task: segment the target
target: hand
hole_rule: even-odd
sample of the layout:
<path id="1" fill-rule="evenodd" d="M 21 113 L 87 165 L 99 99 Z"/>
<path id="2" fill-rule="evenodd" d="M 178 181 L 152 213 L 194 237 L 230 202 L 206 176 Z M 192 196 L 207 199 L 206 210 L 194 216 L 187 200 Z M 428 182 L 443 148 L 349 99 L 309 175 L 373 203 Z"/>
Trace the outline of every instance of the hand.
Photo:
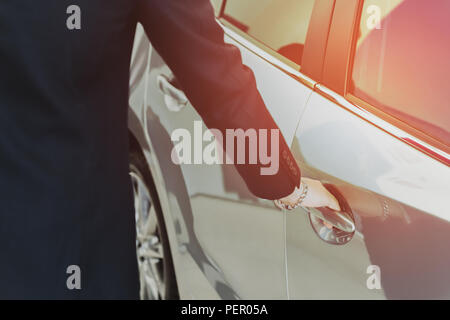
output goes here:
<path id="1" fill-rule="evenodd" d="M 341 210 L 338 202 L 336 198 L 324 187 L 320 181 L 307 178 L 302 178 L 302 183 L 308 185 L 308 192 L 301 205 L 303 207 L 317 208 L 318 207 L 328 207 L 336 211 L 340 211 Z M 282 204 L 291 206 L 295 205 L 301 194 L 300 189 L 296 188 L 292 194 L 286 197 L 279 200 Z"/>

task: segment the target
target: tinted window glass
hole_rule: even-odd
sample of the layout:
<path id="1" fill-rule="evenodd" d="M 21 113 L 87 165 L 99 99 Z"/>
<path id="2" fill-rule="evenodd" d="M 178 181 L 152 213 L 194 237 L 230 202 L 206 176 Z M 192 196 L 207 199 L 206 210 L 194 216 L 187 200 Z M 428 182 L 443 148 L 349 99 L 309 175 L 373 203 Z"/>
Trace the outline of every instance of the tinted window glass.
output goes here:
<path id="1" fill-rule="evenodd" d="M 449 145 L 450 145 L 450 77 L 450 1 L 446 0 L 425 1 L 421 0 L 366 0 L 364 4 L 352 75 L 351 91 L 354 95 L 393 116 Z"/>
<path id="2" fill-rule="evenodd" d="M 300 65 L 303 54 L 303 50 L 315 0 L 227 0 L 225 11 L 225 18 L 243 31 L 293 62 Z"/>

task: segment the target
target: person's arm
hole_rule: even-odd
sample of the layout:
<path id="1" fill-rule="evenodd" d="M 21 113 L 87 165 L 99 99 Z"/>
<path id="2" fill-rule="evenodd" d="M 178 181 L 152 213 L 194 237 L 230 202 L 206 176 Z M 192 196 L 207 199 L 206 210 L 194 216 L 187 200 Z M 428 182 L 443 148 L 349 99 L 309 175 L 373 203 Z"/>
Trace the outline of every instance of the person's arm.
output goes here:
<path id="1" fill-rule="evenodd" d="M 224 42 L 224 34 L 222 28 L 216 23 L 212 6 L 208 0 L 137 0 L 139 4 L 137 10 L 139 14 L 138 20 L 142 23 L 152 44 L 165 61 L 174 74 L 190 101 L 202 118 L 208 128 L 216 128 L 225 133 L 225 129 L 278 129 L 266 107 L 256 87 L 256 83 L 252 71 L 242 64 L 241 55 L 237 48 Z M 251 165 L 236 165 L 238 171 L 253 194 L 259 197 L 269 199 L 279 199 L 292 193 L 300 184 L 300 171 L 284 139 L 280 133 L 279 146 L 279 169 L 277 174 L 264 176 L 260 172 L 261 164 Z"/>
<path id="2" fill-rule="evenodd" d="M 142 23 L 153 46 L 162 57 L 174 74 L 190 101 L 202 118 L 207 127 L 221 130 L 225 138 L 225 129 L 270 129 L 279 129 L 266 107 L 257 89 L 255 79 L 251 70 L 243 65 L 240 53 L 236 47 L 224 42 L 224 32 L 215 20 L 214 11 L 209 0 L 137 0 L 138 21 Z M 273 200 L 280 199 L 283 204 L 295 204 L 300 195 L 301 172 L 280 131 L 278 152 L 279 170 L 275 175 L 261 175 L 261 163 L 254 165 L 235 165 L 250 191 L 257 197 Z M 309 186 L 308 192 L 301 205 L 308 206 L 329 206 L 336 209 L 340 208 L 336 200 L 318 181 L 303 179 Z M 267 150 L 272 150 L 269 142 Z"/>

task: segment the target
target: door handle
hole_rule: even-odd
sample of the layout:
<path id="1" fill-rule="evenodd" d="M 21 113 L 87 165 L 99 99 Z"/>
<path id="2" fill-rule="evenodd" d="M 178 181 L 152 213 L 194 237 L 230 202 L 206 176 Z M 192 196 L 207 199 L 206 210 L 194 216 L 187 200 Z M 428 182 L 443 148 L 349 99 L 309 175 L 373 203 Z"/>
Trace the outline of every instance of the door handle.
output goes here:
<path id="1" fill-rule="evenodd" d="M 338 201 L 341 209 L 340 213 L 327 207 L 319 208 L 312 208 L 308 210 L 311 226 L 319 237 L 324 241 L 331 244 L 339 245 L 343 245 L 351 241 L 356 231 L 356 226 L 352 210 L 345 199 L 336 187 L 325 183 L 324 186 Z"/>
<path id="2" fill-rule="evenodd" d="M 182 90 L 177 87 L 174 80 L 169 79 L 167 76 L 161 74 L 157 76 L 157 86 L 158 88 L 164 96 L 165 105 L 170 111 L 175 112 L 179 112 L 188 105 L 188 99 Z"/>
<path id="3" fill-rule="evenodd" d="M 338 212 L 328 208 L 318 208 L 315 210 L 309 210 L 309 213 L 320 219 L 328 224 L 341 231 L 349 233 L 353 233 L 356 229 L 355 224 L 352 218 L 348 216 L 348 214 L 344 212 Z"/>

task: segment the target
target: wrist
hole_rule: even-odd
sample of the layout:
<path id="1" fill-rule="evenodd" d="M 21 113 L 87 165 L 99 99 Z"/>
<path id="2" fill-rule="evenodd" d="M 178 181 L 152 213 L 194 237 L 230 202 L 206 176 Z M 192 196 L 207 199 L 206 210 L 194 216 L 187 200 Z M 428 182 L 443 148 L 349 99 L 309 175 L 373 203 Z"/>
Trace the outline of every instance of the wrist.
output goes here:
<path id="1" fill-rule="evenodd" d="M 293 203 L 289 204 L 283 203 L 283 201 L 279 200 L 275 200 L 275 204 L 278 208 L 288 210 L 293 210 L 301 206 L 305 198 L 307 197 L 309 188 L 308 184 L 304 181 L 301 181 L 299 188 L 297 188 L 294 192 L 297 196 Z"/>

